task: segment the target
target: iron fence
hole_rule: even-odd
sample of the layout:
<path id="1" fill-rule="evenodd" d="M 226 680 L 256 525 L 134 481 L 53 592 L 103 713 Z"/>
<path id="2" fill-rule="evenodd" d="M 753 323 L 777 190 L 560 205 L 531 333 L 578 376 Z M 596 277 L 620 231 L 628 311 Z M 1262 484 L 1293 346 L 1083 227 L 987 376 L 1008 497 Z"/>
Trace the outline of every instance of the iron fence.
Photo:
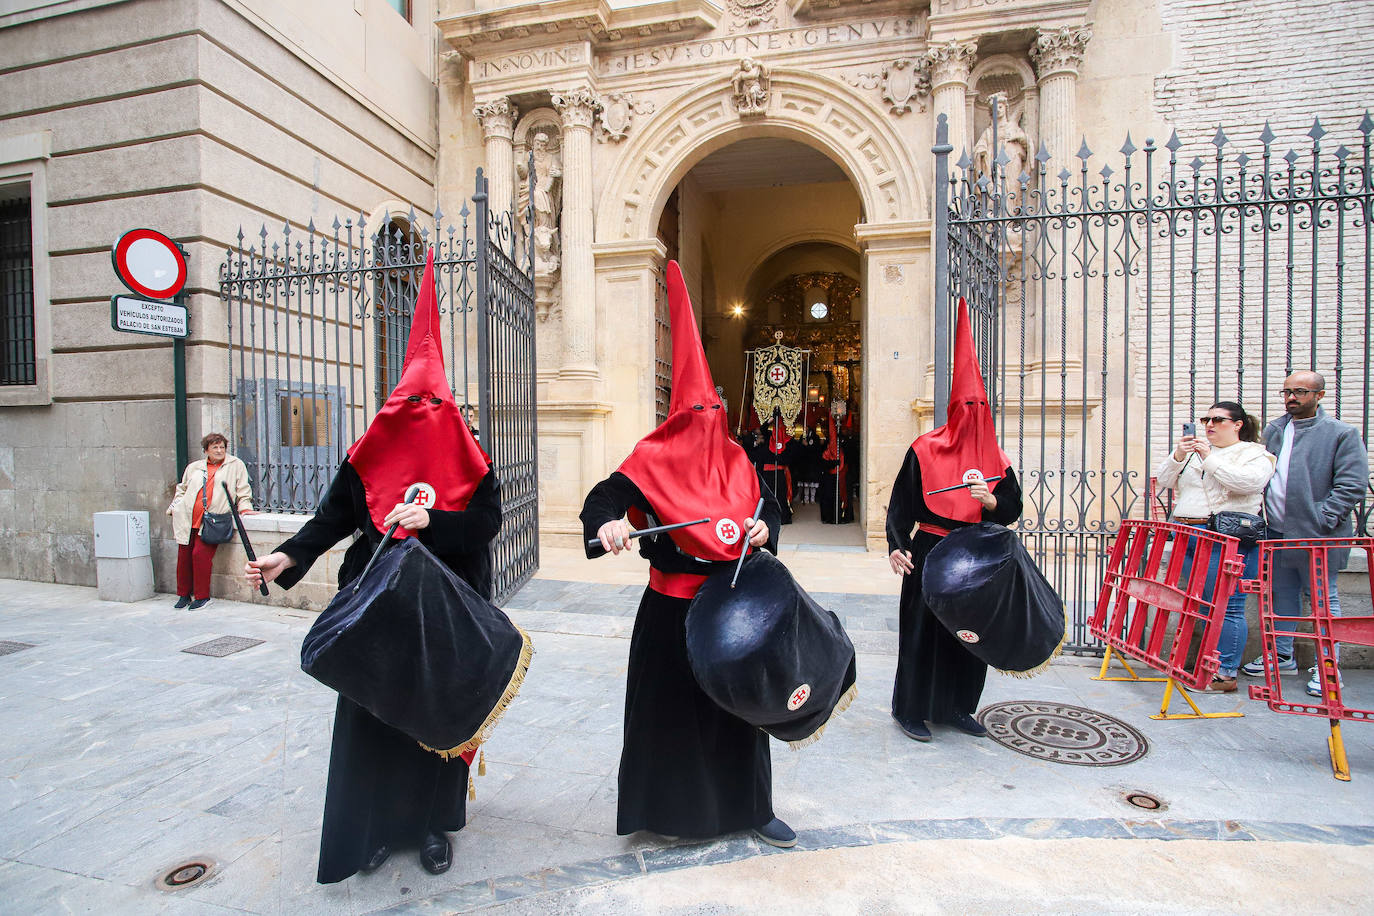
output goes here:
<path id="1" fill-rule="evenodd" d="M 1189 148 L 1176 133 L 1160 147 L 1150 138 L 1139 149 L 1128 136 L 1112 160 L 1097 167 L 1085 142 L 1069 164 L 1052 163 L 1043 143 L 1022 174 L 1006 175 L 1011 158 L 993 135 L 996 157 L 979 173 L 965 152 L 950 168 L 946 118 L 937 121 L 936 167 L 937 381 L 947 387 L 949 314 L 958 297 L 966 297 L 999 431 L 1023 486 L 1026 508 L 1017 529 L 1071 610 L 1070 651 L 1101 651 L 1086 628 L 1120 520 L 1149 515 L 1154 470 L 1180 435 L 1181 426 L 1218 400 L 1235 400 L 1264 421 L 1283 413 L 1282 379 L 1295 370 L 1316 369 L 1327 377 L 1325 410 L 1354 426 L 1369 445 L 1374 179 L 1370 157 L 1374 121 L 1366 112 L 1353 138 L 1331 150 L 1326 129 L 1314 121 L 1300 151 L 1282 148 L 1268 123 L 1241 149 L 1223 130 Z M 1367 493 L 1357 512 L 1358 529 L 1367 533 L 1372 505 Z"/>
<path id="2" fill-rule="evenodd" d="M 319 232 L 312 221 L 302 233 L 287 225 L 274 237 L 264 224 L 251 244 L 240 230 L 237 248 L 227 251 L 220 277 L 228 324 L 231 442 L 248 467 L 257 505 L 268 512 L 312 513 L 346 453 L 399 380 L 415 302 L 429 248 L 434 249 L 439 312 L 450 386 L 492 460 L 502 487 L 503 526 L 492 544 L 497 602 L 511 595 L 538 567 L 533 264 L 530 238 L 520 238 L 514 212 L 490 213 L 487 180 L 479 168 L 471 208 L 465 202 L 454 222 L 437 208 L 432 218 L 387 213 L 374 228 L 363 214 L 333 224 L 328 232 Z"/>

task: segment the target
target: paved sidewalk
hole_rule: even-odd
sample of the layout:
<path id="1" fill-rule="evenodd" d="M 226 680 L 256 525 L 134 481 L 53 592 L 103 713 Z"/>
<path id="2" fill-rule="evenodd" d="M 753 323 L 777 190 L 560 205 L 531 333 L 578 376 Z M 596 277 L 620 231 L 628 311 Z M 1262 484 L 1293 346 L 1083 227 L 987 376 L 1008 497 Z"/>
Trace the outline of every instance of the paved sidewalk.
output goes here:
<path id="1" fill-rule="evenodd" d="M 313 882 L 334 695 L 298 670 L 298 647 L 313 614 L 217 599 L 200 612 L 173 611 L 170 595 L 127 606 L 97 600 L 94 589 L 0 580 L 0 639 L 32 644 L 0 661 L 0 912 L 197 913 L 548 912 L 885 912 L 1070 910 L 1208 912 L 1365 909 L 1374 879 L 1374 726 L 1350 722 L 1344 729 L 1354 780 L 1338 783 L 1328 772 L 1324 720 L 1280 715 L 1236 695 L 1198 697 L 1205 709 L 1244 709 L 1244 719 L 1155 722 L 1160 685 L 1094 682 L 1095 666 L 1066 659 L 1032 681 L 991 676 L 983 701 L 1044 700 L 1083 706 L 1122 718 L 1147 736 L 1151 751 L 1135 764 L 1097 768 L 1050 764 L 941 728 L 930 745 L 907 741 L 892 724 L 886 708 L 896 658 L 895 597 L 817 587 L 816 594 L 843 617 L 859 650 L 860 696 L 815 745 L 798 752 L 773 744 L 775 807 L 801 834 L 798 850 L 776 851 L 744 835 L 701 844 L 614 835 L 615 782 L 628 634 L 640 584 L 598 584 L 558 578 L 559 563 L 545 563 L 544 572 L 512 600 L 509 613 L 534 636 L 536 655 L 524 689 L 493 737 L 466 829 L 455 835 L 455 867 L 445 876 L 429 877 L 410 852 L 397 853 L 380 872 L 323 888 Z M 202 856 L 215 862 L 208 881 L 176 892 L 154 890 L 152 881 L 172 865 Z M 227 634 L 264 642 L 222 659 L 184 653 L 188 647 Z M 1347 673 L 1348 700 L 1374 706 L 1374 672 Z M 1168 808 L 1148 815 L 1121 800 L 1129 789 L 1154 793 Z"/>

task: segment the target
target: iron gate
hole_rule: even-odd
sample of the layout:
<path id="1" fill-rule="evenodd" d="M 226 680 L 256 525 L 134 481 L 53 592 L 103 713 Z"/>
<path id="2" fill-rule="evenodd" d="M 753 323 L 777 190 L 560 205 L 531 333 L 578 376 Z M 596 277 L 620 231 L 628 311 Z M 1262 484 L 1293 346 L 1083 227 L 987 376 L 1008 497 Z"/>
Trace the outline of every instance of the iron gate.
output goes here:
<path id="1" fill-rule="evenodd" d="M 1070 652 L 1101 652 L 1086 628 L 1104 573 L 1108 550 L 1122 519 L 1148 516 L 1154 468 L 1178 439 L 1181 425 L 1218 400 L 1234 400 L 1265 422 L 1284 410 L 1277 390 L 1289 372 L 1313 368 L 1327 376 L 1326 411 L 1355 426 L 1369 446 L 1374 207 L 1371 143 L 1374 121 L 1367 112 L 1346 145 L 1331 144 L 1319 121 L 1307 132 L 1302 151 L 1282 148 L 1267 122 L 1240 151 L 1223 130 L 1188 147 L 1176 133 L 1160 148 L 1150 138 L 1138 149 L 1128 136 L 1112 163 L 1090 170 L 1091 153 L 1085 142 L 1070 164 L 1052 163 L 1044 146 L 1026 163 L 1032 174 L 1006 175 L 1010 158 L 993 134 L 996 156 L 980 175 L 965 152 L 951 168 L 946 118 L 938 118 L 936 147 L 936 404 L 942 411 L 948 396 L 950 314 L 959 297 L 966 297 L 998 428 L 1024 489 L 1025 509 L 1017 529 L 1071 611 Z M 1367 493 L 1357 512 L 1358 530 L 1366 534 L 1372 505 Z"/>
<path id="2" fill-rule="evenodd" d="M 398 382 L 417 292 L 429 247 L 433 247 L 445 358 L 453 393 L 491 457 L 502 488 L 502 528 L 492 543 L 494 600 L 501 604 L 532 576 L 538 566 L 534 284 L 531 239 L 520 231 L 515 212 L 491 213 L 486 179 L 479 168 L 471 208 L 465 202 L 455 224 L 438 210 L 423 226 L 413 208 L 405 215 L 387 214 L 378 226 L 370 227 L 364 215 L 333 223 L 329 233 L 317 231 L 313 221 L 300 233 L 287 224 L 276 237 L 263 225 L 256 243 L 246 246 L 242 230 L 221 268 L 221 296 L 227 311 L 231 442 L 248 467 L 257 507 L 270 512 L 313 513 L 347 450 Z"/>

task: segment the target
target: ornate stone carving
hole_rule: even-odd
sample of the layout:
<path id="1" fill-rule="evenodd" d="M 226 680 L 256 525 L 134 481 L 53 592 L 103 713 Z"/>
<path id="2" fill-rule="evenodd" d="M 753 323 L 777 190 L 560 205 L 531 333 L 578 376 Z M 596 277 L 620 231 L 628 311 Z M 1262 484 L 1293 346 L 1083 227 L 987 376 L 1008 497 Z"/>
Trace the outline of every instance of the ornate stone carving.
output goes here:
<path id="1" fill-rule="evenodd" d="M 530 160 L 518 156 L 516 163 L 519 193 L 518 217 L 522 238 L 530 237 L 532 217 L 537 314 L 540 319 L 546 319 L 556 298 L 556 287 L 561 261 L 561 247 L 559 227 L 562 199 L 563 171 L 560 147 L 555 127 L 551 124 L 541 124 L 529 133 L 529 145 L 535 180 L 533 198 L 529 192 Z"/>
<path id="2" fill-rule="evenodd" d="M 911 111 L 914 104 L 923 112 L 931 90 L 928 61 L 921 59 L 901 58 L 885 65 L 880 72 L 861 72 L 846 80 L 851 86 L 870 90 L 881 87 L 881 97 L 889 106 L 891 113 L 898 116 Z"/>
<path id="3" fill-rule="evenodd" d="M 597 137 L 599 141 L 618 143 L 626 137 L 634 115 L 648 115 L 654 112 L 654 103 L 647 101 L 635 100 L 631 93 L 615 91 L 609 93 L 602 98 L 601 106 L 597 116 Z"/>
<path id="4" fill-rule="evenodd" d="M 884 67 L 882 73 L 883 99 L 889 104 L 891 113 L 900 115 L 911 111 L 913 101 L 919 106 L 920 110 L 925 111 L 925 98 L 930 94 L 931 84 L 928 65 L 911 59 L 903 58 L 894 61 Z"/>
<path id="5" fill-rule="evenodd" d="M 727 0 L 727 6 L 734 18 L 734 28 L 754 28 L 765 25 L 771 28 L 778 28 L 778 21 L 774 10 L 777 4 L 777 0 Z"/>
<path id="6" fill-rule="evenodd" d="M 1089 25 L 1078 27 L 1063 27 L 1051 30 L 1041 30 L 1036 41 L 1030 50 L 1030 56 L 1036 67 L 1037 74 L 1041 80 L 1057 73 L 1077 74 L 1082 64 L 1086 46 L 1093 34 Z"/>
<path id="7" fill-rule="evenodd" d="M 767 68 L 754 58 L 744 58 L 732 78 L 735 105 L 741 116 L 757 116 L 765 113 L 770 93 L 770 82 Z"/>
<path id="8" fill-rule="evenodd" d="M 574 89 L 551 95 L 552 104 L 560 113 L 565 127 L 592 129 L 594 115 L 602 106 L 596 94 L 586 87 L 579 87 Z"/>
<path id="9" fill-rule="evenodd" d="M 931 84 L 935 89 L 947 83 L 966 83 L 977 55 L 977 47 L 975 43 L 952 40 L 947 42 L 933 45 L 925 52 L 924 59 L 929 68 Z"/>
<path id="10" fill-rule="evenodd" d="M 973 152 L 973 168 L 976 175 L 989 177 L 992 181 L 994 163 L 998 164 L 998 170 L 1005 178 L 1009 207 L 1014 205 L 1019 196 L 1020 178 L 1031 155 L 1031 141 L 1021 126 L 1022 110 L 1014 110 L 1006 93 L 996 93 L 988 97 L 990 105 L 995 102 L 996 112 L 996 148 L 994 148 L 994 125 L 985 129 L 975 145 Z"/>
<path id="11" fill-rule="evenodd" d="M 483 129 L 484 137 L 499 137 L 509 140 L 513 137 L 513 125 L 518 113 L 515 105 L 505 98 L 501 98 L 475 105 L 473 111 Z"/>

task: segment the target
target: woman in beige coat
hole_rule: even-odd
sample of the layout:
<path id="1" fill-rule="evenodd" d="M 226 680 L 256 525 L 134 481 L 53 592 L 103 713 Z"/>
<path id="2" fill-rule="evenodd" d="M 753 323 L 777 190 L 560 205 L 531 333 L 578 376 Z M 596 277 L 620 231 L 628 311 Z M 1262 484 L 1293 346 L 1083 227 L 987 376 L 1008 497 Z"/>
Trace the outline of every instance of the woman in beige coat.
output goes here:
<path id="1" fill-rule="evenodd" d="M 174 536 L 178 544 L 177 583 L 178 600 L 173 607 L 198 609 L 208 604 L 212 562 L 218 544 L 207 544 L 198 537 L 204 512 L 223 513 L 230 511 L 229 501 L 224 491 L 225 484 L 231 493 L 240 514 L 253 514 L 252 494 L 246 467 L 240 459 L 227 454 L 227 438 L 218 433 L 209 433 L 200 442 L 206 458 L 188 464 L 166 513 L 172 517 Z"/>
<path id="2" fill-rule="evenodd" d="M 1197 419 L 1206 437 L 1184 436 L 1157 471 L 1157 485 L 1175 491 L 1174 522 L 1207 529 L 1210 517 L 1223 510 L 1259 514 L 1265 488 L 1274 472 L 1275 459 L 1258 440 L 1258 423 L 1236 402 L 1218 401 Z M 1220 667 L 1208 690 L 1231 693 L 1237 689 L 1236 675 L 1248 636 L 1244 594 L 1236 590 L 1228 597 L 1224 621 L 1218 644 Z M 1240 557 L 1244 564 L 1243 578 L 1254 579 L 1257 574 L 1258 546 L 1241 544 Z M 1218 557 L 1213 553 L 1207 579 L 1209 593 L 1215 580 Z M 1193 546 L 1189 544 L 1189 560 L 1181 575 L 1187 578 Z"/>

